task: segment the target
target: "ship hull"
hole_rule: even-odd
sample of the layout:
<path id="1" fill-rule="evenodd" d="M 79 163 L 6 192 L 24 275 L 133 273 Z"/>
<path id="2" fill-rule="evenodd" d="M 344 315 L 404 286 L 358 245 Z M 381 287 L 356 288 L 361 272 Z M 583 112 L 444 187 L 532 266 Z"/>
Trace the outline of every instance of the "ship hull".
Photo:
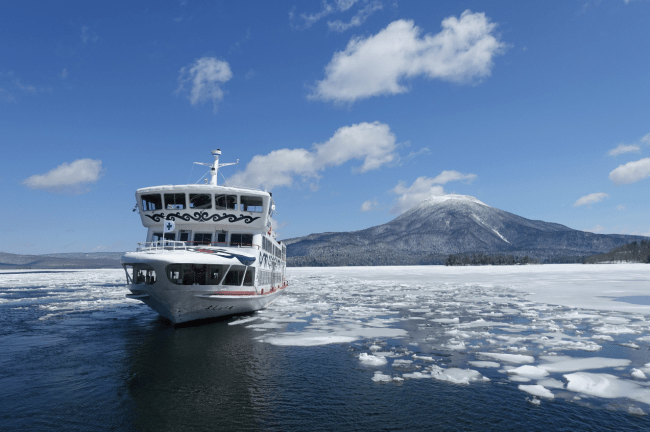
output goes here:
<path id="1" fill-rule="evenodd" d="M 165 284 L 160 287 L 144 287 L 140 285 L 126 285 L 131 292 L 127 297 L 141 301 L 159 314 L 173 323 L 178 324 L 196 320 L 215 318 L 257 311 L 265 308 L 284 292 L 284 287 L 273 289 L 268 293 L 258 294 L 253 286 L 251 291 L 217 291 L 213 289 L 189 290 L 181 290 L 173 284 Z"/>

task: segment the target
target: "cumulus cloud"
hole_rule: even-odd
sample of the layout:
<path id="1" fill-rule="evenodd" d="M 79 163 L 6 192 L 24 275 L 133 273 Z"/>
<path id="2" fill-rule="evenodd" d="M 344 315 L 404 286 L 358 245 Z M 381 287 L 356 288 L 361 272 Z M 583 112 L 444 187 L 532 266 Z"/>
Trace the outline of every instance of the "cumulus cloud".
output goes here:
<path id="1" fill-rule="evenodd" d="M 220 85 L 232 79 L 232 73 L 229 65 L 227 62 L 211 57 L 204 57 L 197 60 L 192 64 L 181 69 L 178 78 L 179 86 L 176 92 L 177 94 L 185 91 L 186 84 L 190 84 L 188 98 L 193 106 L 208 101 L 213 101 L 214 111 L 216 112 L 218 103 L 223 99 L 224 93 Z"/>
<path id="2" fill-rule="evenodd" d="M 640 152 L 640 147 L 636 145 L 631 145 L 619 144 L 617 147 L 611 150 L 606 153 L 610 156 L 617 156 L 621 154 L 629 153 L 634 152 Z"/>
<path id="3" fill-rule="evenodd" d="M 361 212 L 365 212 L 370 211 L 377 207 L 380 204 L 375 200 L 369 200 L 364 202 L 361 206 L 360 210 Z"/>
<path id="4" fill-rule="evenodd" d="M 345 23 L 340 20 L 332 21 L 328 21 L 328 26 L 331 31 L 343 32 L 353 27 L 357 27 L 363 24 L 370 15 L 379 10 L 383 8 L 381 2 L 377 1 L 373 1 L 361 9 L 353 16 L 349 22 Z"/>
<path id="5" fill-rule="evenodd" d="M 467 10 L 458 18 L 452 16 L 442 20 L 442 31 L 434 35 L 427 34 L 420 37 L 421 29 L 412 21 L 402 20 L 394 21 L 378 33 L 365 39 L 360 37 L 351 39 L 345 50 L 335 53 L 331 61 L 325 68 L 326 78 L 317 82 L 309 98 L 326 101 L 349 102 L 384 94 L 397 94 L 409 91 L 403 80 L 419 76 L 461 83 L 470 82 L 490 75 L 494 57 L 504 51 L 506 45 L 495 36 L 496 24 L 492 23 L 483 13 L 473 13 Z"/>
<path id="6" fill-rule="evenodd" d="M 601 192 L 602 193 L 593 193 L 582 197 L 577 200 L 573 205 L 574 206 L 590 205 L 601 201 L 605 198 L 609 197 L 609 195 Z"/>
<path id="7" fill-rule="evenodd" d="M 36 189 L 59 193 L 70 193 L 77 194 L 89 191 L 84 186 L 94 183 L 103 175 L 105 171 L 102 167 L 102 161 L 90 159 L 79 159 L 69 163 L 64 163 L 44 174 L 34 175 L 23 181 L 23 184 L 32 189 Z"/>
<path id="8" fill-rule="evenodd" d="M 615 209 L 619 211 L 625 211 L 626 209 L 625 205 L 621 205 L 623 204 L 616 206 Z"/>
<path id="9" fill-rule="evenodd" d="M 477 176 L 474 174 L 462 174 L 456 171 L 444 171 L 434 178 L 423 176 L 416 179 L 411 186 L 407 186 L 405 182 L 401 181 L 390 191 L 399 196 L 396 201 L 395 205 L 388 211 L 393 214 L 401 214 L 424 200 L 432 196 L 440 196 L 445 195 L 444 187 L 440 185 L 452 181 L 463 180 L 469 182 L 473 181 Z"/>
<path id="10" fill-rule="evenodd" d="M 601 226 L 601 225 L 597 225 L 590 229 L 586 229 L 585 231 L 594 233 L 598 233 L 604 231 L 604 227 Z"/>
<path id="11" fill-rule="evenodd" d="M 226 181 L 230 185 L 261 187 L 271 189 L 277 186 L 291 186 L 297 176 L 303 180 L 317 178 L 320 172 L 329 167 L 338 166 L 352 159 L 363 160 L 362 165 L 354 169 L 359 172 L 364 172 L 378 168 L 396 159 L 396 140 L 388 125 L 377 122 L 369 123 L 365 122 L 339 128 L 330 139 L 323 143 L 314 144 L 310 150 L 304 149 L 286 149 L 276 150 L 266 155 L 255 155 L 244 170 L 236 173 Z"/>
<path id="12" fill-rule="evenodd" d="M 640 160 L 627 163 L 628 164 L 621 165 L 615 169 L 609 174 L 609 178 L 617 184 L 628 184 L 636 182 L 646 178 L 650 176 L 650 158 L 645 158 Z"/>

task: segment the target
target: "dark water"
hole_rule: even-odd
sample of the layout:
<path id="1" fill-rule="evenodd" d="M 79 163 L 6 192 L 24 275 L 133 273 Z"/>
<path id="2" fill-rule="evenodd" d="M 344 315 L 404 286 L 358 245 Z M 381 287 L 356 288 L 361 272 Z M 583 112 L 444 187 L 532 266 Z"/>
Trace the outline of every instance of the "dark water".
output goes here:
<path id="1" fill-rule="evenodd" d="M 354 431 L 445 430 L 544 431 L 649 430 L 650 424 L 646 417 L 559 400 L 536 406 L 526 401 L 515 385 L 496 372 L 484 371 L 492 382 L 465 386 L 430 380 L 406 380 L 401 383 L 374 383 L 371 379 L 376 368 L 366 368 L 357 360 L 363 344 L 338 344 L 315 347 L 279 347 L 253 340 L 259 333 L 242 325 L 228 326 L 228 320 L 175 328 L 145 307 L 130 303 L 94 309 L 82 300 L 71 300 L 67 313 L 39 321 L 51 311 L 38 305 L 48 305 L 48 296 L 60 298 L 63 288 L 52 288 L 45 297 L 41 286 L 3 296 L 13 302 L 0 304 L 0 430 L 74 431 L 78 430 L 159 431 L 225 431 L 234 430 L 304 431 L 337 430 Z"/>

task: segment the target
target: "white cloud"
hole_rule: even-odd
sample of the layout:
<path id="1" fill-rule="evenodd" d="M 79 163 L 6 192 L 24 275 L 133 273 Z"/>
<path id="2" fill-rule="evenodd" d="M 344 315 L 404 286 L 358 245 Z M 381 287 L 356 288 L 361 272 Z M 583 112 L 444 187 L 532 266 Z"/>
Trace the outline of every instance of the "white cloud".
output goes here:
<path id="1" fill-rule="evenodd" d="M 34 175 L 23 181 L 23 184 L 32 189 L 37 189 L 60 193 L 71 193 L 75 194 L 82 193 L 87 191 L 83 187 L 89 184 L 94 183 L 104 174 L 105 169 L 102 169 L 102 160 L 84 159 L 79 159 L 69 163 L 64 163 L 44 174 L 40 175 Z"/>
<path id="2" fill-rule="evenodd" d="M 433 179 L 433 183 L 438 184 L 445 184 L 451 181 L 464 181 L 470 184 L 477 176 L 474 174 L 463 174 L 459 172 L 451 170 L 450 172 L 445 170 L 440 174 Z"/>
<path id="3" fill-rule="evenodd" d="M 445 195 L 444 188 L 440 185 L 452 181 L 462 180 L 471 181 L 478 177 L 474 174 L 462 174 L 456 171 L 444 171 L 434 178 L 430 178 L 423 176 L 417 178 L 411 186 L 407 186 L 405 182 L 401 181 L 390 191 L 399 196 L 395 205 L 388 211 L 393 214 L 401 214 L 426 199 L 432 196 L 440 196 Z"/>
<path id="4" fill-rule="evenodd" d="M 363 164 L 354 170 L 361 172 L 372 170 L 391 162 L 396 159 L 396 140 L 388 125 L 377 122 L 371 123 L 363 123 L 340 127 L 329 140 L 323 143 L 314 144 L 311 150 L 303 149 L 286 149 L 276 150 L 266 155 L 255 155 L 244 170 L 236 173 L 226 181 L 230 185 L 261 187 L 271 189 L 277 186 L 289 186 L 293 184 L 295 176 L 303 179 L 318 178 L 320 172 L 329 167 L 341 165 L 346 162 L 353 159 L 363 160 Z"/>
<path id="5" fill-rule="evenodd" d="M 68 72 L 66 68 L 64 68 L 61 73 L 60 76 L 60 78 L 64 79 L 67 78 L 68 74 Z"/>
<path id="6" fill-rule="evenodd" d="M 640 139 L 640 142 L 645 144 L 646 145 L 650 145 L 650 132 Z"/>
<path id="7" fill-rule="evenodd" d="M 326 78 L 317 83 L 309 97 L 326 101 L 350 102 L 378 95 L 404 93 L 409 89 L 401 82 L 405 79 L 423 75 L 431 79 L 438 79 L 461 83 L 469 82 L 490 75 L 494 57 L 504 51 L 505 46 L 494 34 L 496 24 L 490 22 L 484 13 L 471 13 L 468 9 L 458 18 L 451 16 L 442 21 L 442 31 L 438 34 L 419 37 L 422 30 L 411 21 L 402 20 L 394 21 L 378 33 L 365 39 L 359 37 L 351 39 L 344 51 L 335 53 L 331 61 L 325 68 Z"/>
<path id="8" fill-rule="evenodd" d="M 321 9 L 319 12 L 312 14 L 301 13 L 296 17 L 295 13 L 292 10 L 289 15 L 292 21 L 298 19 L 302 21 L 300 28 L 305 29 L 309 28 L 321 19 L 335 12 L 344 12 L 351 8 L 351 7 L 360 0 L 336 0 L 331 4 L 323 0 Z"/>
<path id="9" fill-rule="evenodd" d="M 615 209 L 619 211 L 625 211 L 626 209 L 625 205 L 621 205 L 623 204 L 616 206 Z"/>
<path id="10" fill-rule="evenodd" d="M 611 150 L 606 153 L 610 156 L 617 156 L 621 154 L 629 153 L 634 152 L 640 152 L 640 147 L 636 145 L 631 145 L 619 144 L 617 147 Z"/>
<path id="11" fill-rule="evenodd" d="M 358 11 L 351 19 L 349 23 L 344 23 L 340 20 L 332 21 L 328 21 L 328 26 L 331 31 L 342 32 L 348 30 L 349 28 L 361 26 L 371 14 L 383 8 L 381 2 L 375 0 L 367 5 L 363 8 Z"/>
<path id="12" fill-rule="evenodd" d="M 593 227 L 594 228 L 583 230 L 587 232 L 598 233 L 604 231 L 604 227 L 600 226 L 602 225 L 597 225 Z"/>
<path id="13" fill-rule="evenodd" d="M 605 198 L 609 197 L 609 195 L 601 192 L 602 193 L 594 193 L 581 197 L 572 205 L 578 207 L 576 206 L 588 205 L 602 201 Z"/>
<path id="14" fill-rule="evenodd" d="M 190 91 L 188 97 L 192 105 L 212 101 L 216 112 L 218 103 L 223 99 L 224 93 L 220 86 L 232 78 L 232 73 L 228 63 L 212 57 L 204 57 L 197 60 L 192 64 L 181 69 L 178 77 L 179 85 L 176 94 L 184 91 L 186 83 L 190 83 Z"/>
<path id="15" fill-rule="evenodd" d="M 365 201 L 361 206 L 360 211 L 363 212 L 371 211 L 372 210 L 378 206 L 378 202 L 375 200 L 367 200 L 369 201 Z"/>
<path id="16" fill-rule="evenodd" d="M 609 174 L 609 178 L 617 184 L 628 184 L 636 182 L 646 178 L 650 176 L 650 158 L 645 158 L 640 160 L 627 163 L 628 164 L 621 165 L 615 169 Z"/>

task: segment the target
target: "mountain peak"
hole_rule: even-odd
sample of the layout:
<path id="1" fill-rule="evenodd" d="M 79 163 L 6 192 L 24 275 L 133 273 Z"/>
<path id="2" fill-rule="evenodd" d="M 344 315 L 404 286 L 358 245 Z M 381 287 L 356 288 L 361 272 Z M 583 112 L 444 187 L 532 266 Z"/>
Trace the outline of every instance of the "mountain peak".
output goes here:
<path id="1" fill-rule="evenodd" d="M 473 203 L 482 205 L 487 207 L 491 207 L 474 197 L 466 195 L 452 194 L 446 194 L 448 195 L 436 196 L 432 196 L 424 200 L 418 204 L 418 207 L 422 207 L 441 204 L 444 203 Z"/>

